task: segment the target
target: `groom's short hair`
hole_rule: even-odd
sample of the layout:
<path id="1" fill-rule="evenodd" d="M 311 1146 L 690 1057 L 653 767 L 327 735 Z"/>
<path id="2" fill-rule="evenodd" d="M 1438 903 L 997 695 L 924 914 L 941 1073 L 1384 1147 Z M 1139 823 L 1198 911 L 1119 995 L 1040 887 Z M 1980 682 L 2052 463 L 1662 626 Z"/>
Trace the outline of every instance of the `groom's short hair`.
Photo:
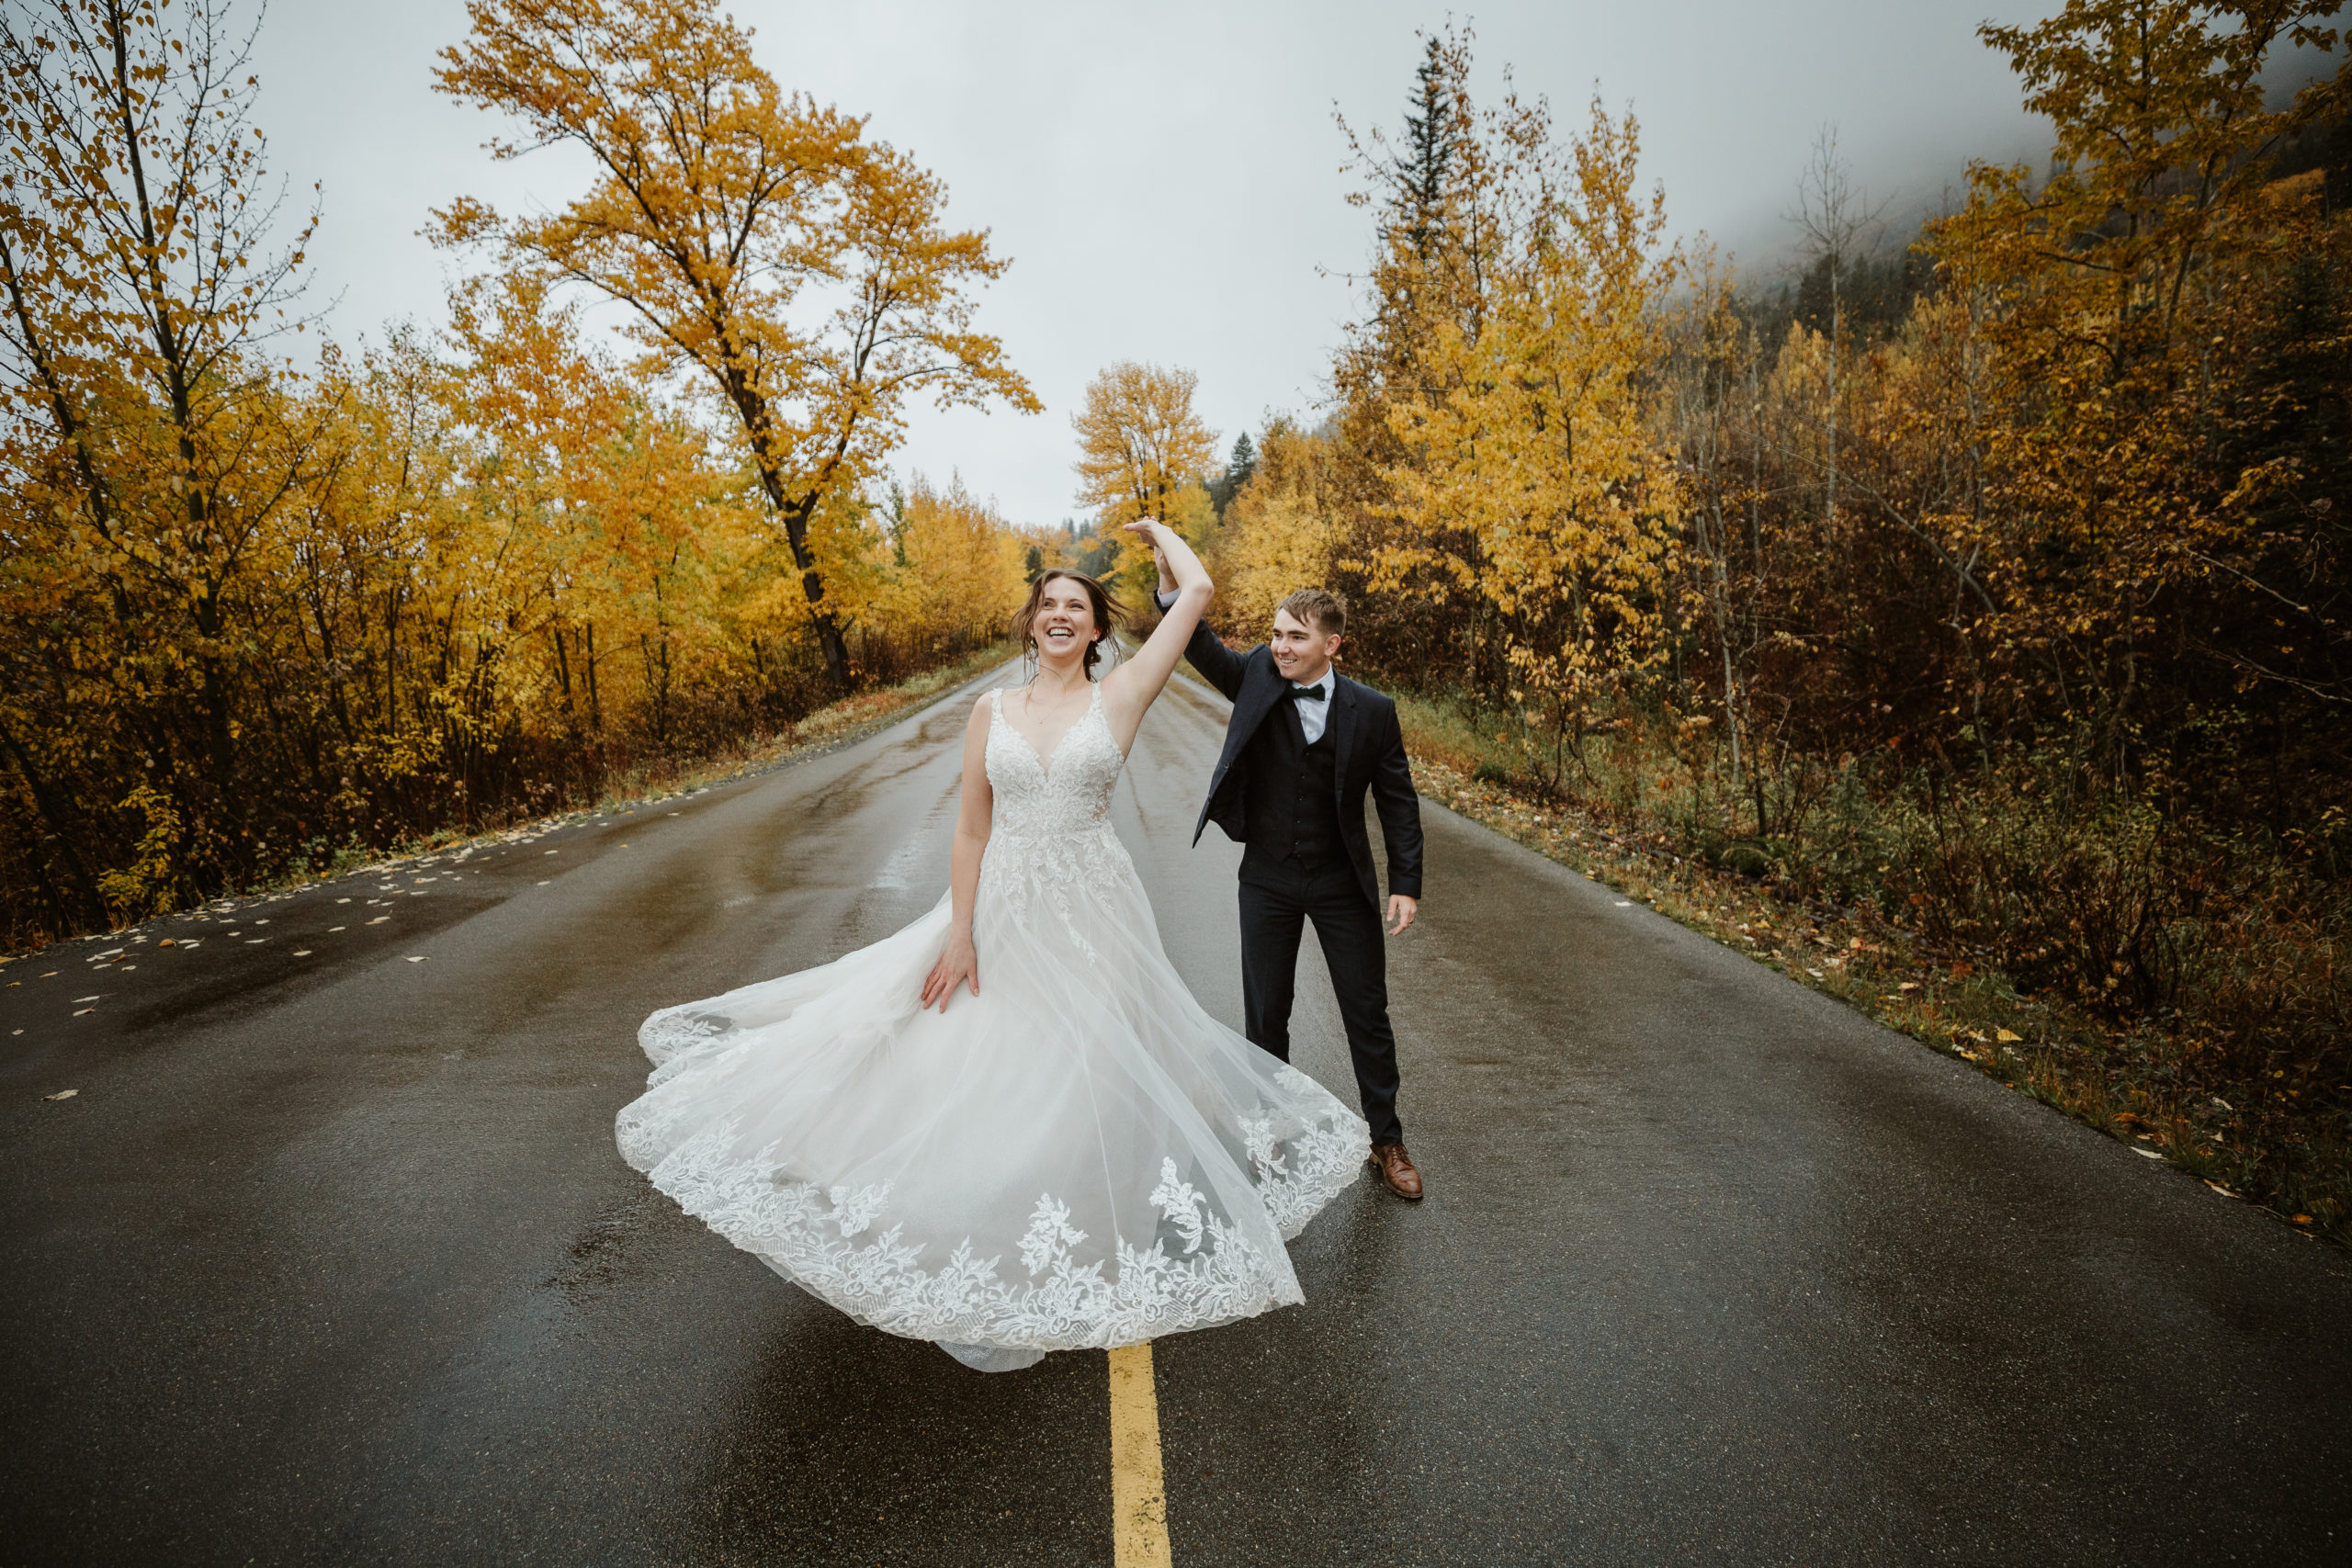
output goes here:
<path id="1" fill-rule="evenodd" d="M 1277 607 L 1301 623 L 1312 626 L 1319 635 L 1327 637 L 1344 633 L 1348 604 L 1341 595 L 1327 589 L 1312 587 L 1293 591 Z"/>

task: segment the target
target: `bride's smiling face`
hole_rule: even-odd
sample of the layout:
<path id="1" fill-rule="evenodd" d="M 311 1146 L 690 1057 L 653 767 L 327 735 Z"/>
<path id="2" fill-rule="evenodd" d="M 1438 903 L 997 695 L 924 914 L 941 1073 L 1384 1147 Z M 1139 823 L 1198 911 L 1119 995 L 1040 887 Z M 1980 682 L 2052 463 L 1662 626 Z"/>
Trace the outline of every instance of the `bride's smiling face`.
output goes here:
<path id="1" fill-rule="evenodd" d="M 1055 578 L 1044 584 L 1030 629 L 1042 659 L 1057 662 L 1064 659 L 1080 657 L 1099 634 L 1091 598 L 1083 583 L 1069 578 Z"/>

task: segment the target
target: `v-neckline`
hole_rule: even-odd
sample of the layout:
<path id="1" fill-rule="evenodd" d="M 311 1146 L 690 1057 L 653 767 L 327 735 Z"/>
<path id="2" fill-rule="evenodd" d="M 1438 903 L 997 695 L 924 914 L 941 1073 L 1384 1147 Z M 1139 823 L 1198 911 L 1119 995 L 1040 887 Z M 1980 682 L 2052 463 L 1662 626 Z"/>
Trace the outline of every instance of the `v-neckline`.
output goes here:
<path id="1" fill-rule="evenodd" d="M 1049 781 L 1054 761 L 1075 730 L 1091 716 L 1099 702 L 1100 682 L 1090 682 L 1090 699 L 1088 708 L 1066 728 L 1048 751 L 1041 754 L 1033 741 L 1002 714 L 1001 687 L 996 705 L 996 716 L 1016 737 L 1039 768 L 1042 778 Z"/>

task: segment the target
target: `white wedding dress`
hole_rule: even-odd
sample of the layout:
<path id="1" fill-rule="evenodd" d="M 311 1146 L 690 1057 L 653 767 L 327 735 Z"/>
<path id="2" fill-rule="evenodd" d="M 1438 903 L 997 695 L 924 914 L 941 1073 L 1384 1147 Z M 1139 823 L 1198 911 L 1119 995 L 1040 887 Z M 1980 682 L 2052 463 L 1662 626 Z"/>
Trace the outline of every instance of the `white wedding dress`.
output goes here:
<path id="1" fill-rule="evenodd" d="M 1055 1349 L 1114 1347 L 1227 1322 L 1304 1300 L 1283 1243 L 1361 1171 L 1368 1153 L 1366 1123 L 1315 1081 L 1251 1044 L 1203 1010 L 1168 961 L 1136 869 L 1108 821 L 1112 793 L 1125 764 L 1095 690 L 1089 709 L 1046 760 L 1007 721 L 993 693 L 985 759 L 995 810 L 973 908 L 980 995 L 959 988 L 944 1013 L 922 1010 L 919 992 L 948 934 L 949 901 L 888 938 L 834 963 L 651 1014 L 639 1036 L 657 1069 L 616 1122 L 621 1155 L 687 1211 L 802 1288 L 866 1325 L 940 1346 L 980 1371 L 1014 1371 Z"/>

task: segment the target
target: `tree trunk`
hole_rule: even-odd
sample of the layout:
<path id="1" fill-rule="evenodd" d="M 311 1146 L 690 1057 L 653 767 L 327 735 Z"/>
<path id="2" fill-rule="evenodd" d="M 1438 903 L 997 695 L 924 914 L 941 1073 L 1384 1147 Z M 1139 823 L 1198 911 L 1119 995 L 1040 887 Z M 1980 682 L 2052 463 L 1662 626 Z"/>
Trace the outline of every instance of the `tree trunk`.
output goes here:
<path id="1" fill-rule="evenodd" d="M 0 743 L 24 780 L 42 821 L 48 828 L 66 871 L 76 908 L 52 908 L 62 925 L 70 925 L 77 919 L 85 925 L 102 929 L 107 921 L 104 902 L 74 848 L 74 839 L 64 818 L 62 806 L 11 733 L 0 728 Z M 46 856 L 37 852 L 30 857 L 47 884 Z M 52 906 L 64 903 L 51 888 Z"/>
<path id="2" fill-rule="evenodd" d="M 817 634 L 829 681 L 838 692 L 847 693 L 852 679 L 844 633 L 830 608 L 825 605 L 823 583 L 808 544 L 808 528 L 820 495 L 813 490 L 795 502 L 788 503 L 784 500 L 781 478 L 771 473 L 763 464 L 763 477 L 785 520 L 788 542 L 796 565 L 800 569 L 805 597 L 809 606 L 810 621 Z"/>

